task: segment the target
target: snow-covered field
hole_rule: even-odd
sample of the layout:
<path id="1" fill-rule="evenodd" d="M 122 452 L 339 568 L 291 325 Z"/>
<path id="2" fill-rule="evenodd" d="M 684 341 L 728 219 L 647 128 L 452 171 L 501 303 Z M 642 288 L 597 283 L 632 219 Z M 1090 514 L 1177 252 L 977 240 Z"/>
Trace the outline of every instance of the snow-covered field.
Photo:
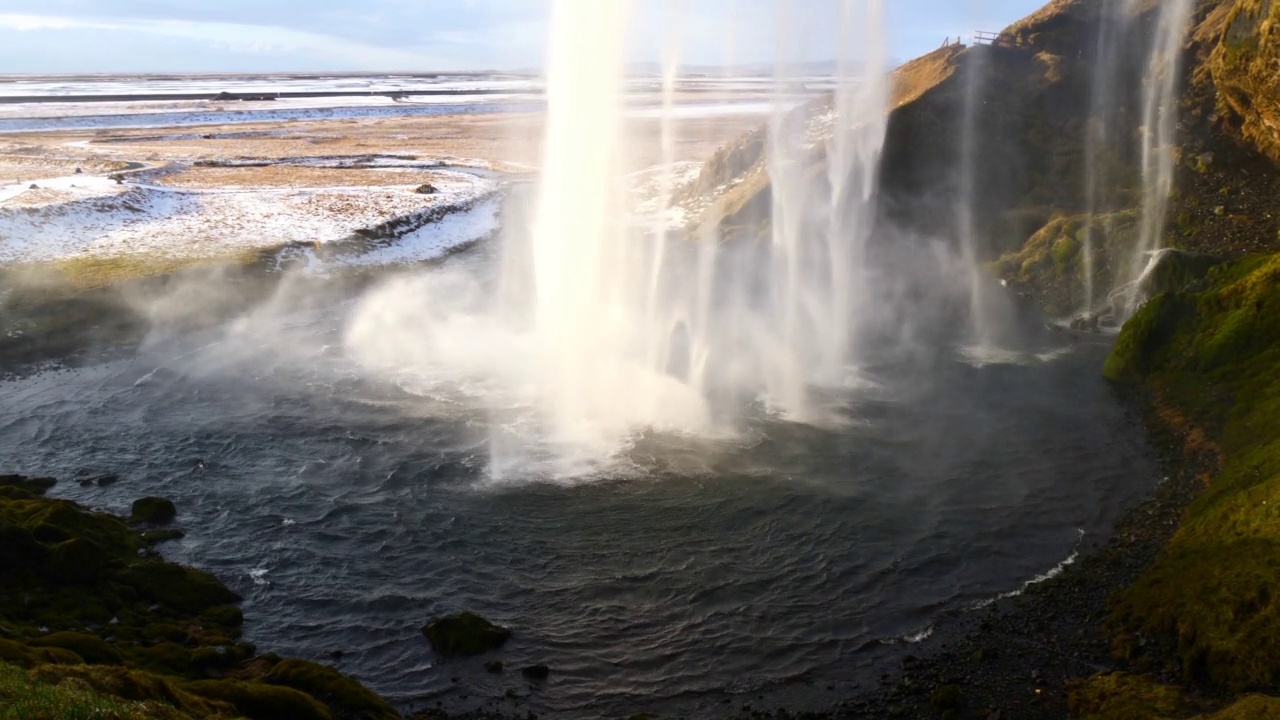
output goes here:
<path id="1" fill-rule="evenodd" d="M 225 256 L 245 250 L 293 245 L 323 246 L 350 240 L 357 231 L 372 229 L 396 219 L 404 219 L 404 232 L 417 229 L 449 211 L 463 212 L 498 193 L 499 182 L 460 170 L 443 170 L 433 173 L 434 194 L 417 194 L 414 186 L 281 187 L 193 189 L 138 182 L 119 184 L 109 178 L 81 175 L 42 180 L 30 185 L 0 186 L 0 263 L 30 263 L 77 257 L 100 257 L 142 254 L 188 259 Z M 385 245 L 393 246 L 402 238 L 386 238 Z"/>
<path id="2" fill-rule="evenodd" d="M 539 79 L 516 76 L 348 75 L 316 76 L 91 76 L 25 77 L 0 75 L 0 184 L 0 221 L 0 266 L 89 258 L 139 257 L 162 260 L 246 257 L 247 251 L 278 250 L 294 264 L 303 258 L 320 266 L 393 264 L 431 259 L 496 232 L 506 178 L 524 175 L 539 164 L 541 85 Z M 697 175 L 700 162 L 720 144 L 757 125 L 777 100 L 771 78 L 681 78 L 672 114 L 663 116 L 656 78 L 633 79 L 627 115 L 636 133 L 635 154 L 634 188 L 642 199 L 635 221 L 678 226 L 687 221 L 680 208 L 667 207 L 656 195 Z M 668 119 L 677 124 L 673 172 L 654 170 L 658 133 Z M 270 96 L 279 93 L 339 93 L 336 97 L 288 97 L 271 100 L 191 99 L 223 92 Z M 403 91 L 439 94 L 389 96 Z M 415 192 L 425 182 L 437 192 Z"/>

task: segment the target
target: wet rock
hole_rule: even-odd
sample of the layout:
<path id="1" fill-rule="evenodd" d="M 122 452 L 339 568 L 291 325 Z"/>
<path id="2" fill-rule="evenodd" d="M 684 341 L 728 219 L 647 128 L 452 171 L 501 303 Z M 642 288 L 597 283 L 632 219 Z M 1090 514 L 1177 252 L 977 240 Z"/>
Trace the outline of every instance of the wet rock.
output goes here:
<path id="1" fill-rule="evenodd" d="M 174 529 L 158 529 L 143 532 L 141 536 L 143 541 L 149 545 L 155 545 L 164 542 L 180 539 L 185 537 L 185 531 Z"/>
<path id="2" fill-rule="evenodd" d="M 114 484 L 120 480 L 119 474 L 104 474 L 93 478 L 94 482 L 100 487 L 107 487 Z"/>
<path id="3" fill-rule="evenodd" d="M 458 615 L 446 617 L 435 620 L 426 625 L 422 631 L 436 652 L 445 657 L 478 655 L 501 647 L 511 637 L 511 630 L 498 626 L 471 612 L 464 612 Z"/>
<path id="4" fill-rule="evenodd" d="M 238 602 L 241 598 L 208 573 L 159 561 L 148 561 L 133 564 L 119 574 L 119 579 L 149 600 L 175 610 L 198 613 L 217 606 Z"/>
<path id="5" fill-rule="evenodd" d="M 1083 313 L 1073 317 L 1070 322 L 1070 329 L 1075 331 L 1090 332 L 1097 332 L 1099 328 L 1099 318 L 1096 314 L 1088 313 Z"/>
<path id="6" fill-rule="evenodd" d="M 962 700 L 962 696 L 960 688 L 955 684 L 938 687 L 930 694 L 930 704 L 936 711 L 943 712 L 950 710 L 956 710 L 960 707 Z"/>
<path id="7" fill-rule="evenodd" d="M 133 502 L 131 508 L 131 515 L 129 519 L 130 523 L 143 523 L 157 525 L 163 525 L 172 521 L 176 516 L 176 508 L 171 500 L 155 497 L 144 497 Z"/>
<path id="8" fill-rule="evenodd" d="M 548 666 L 540 664 L 536 664 L 521 668 L 521 674 L 527 679 L 539 681 L 545 680 L 549 677 L 550 671 Z"/>
<path id="9" fill-rule="evenodd" d="M 497 674 L 503 672 L 504 665 L 501 661 L 495 660 L 484 662 L 485 670 L 490 673 Z"/>

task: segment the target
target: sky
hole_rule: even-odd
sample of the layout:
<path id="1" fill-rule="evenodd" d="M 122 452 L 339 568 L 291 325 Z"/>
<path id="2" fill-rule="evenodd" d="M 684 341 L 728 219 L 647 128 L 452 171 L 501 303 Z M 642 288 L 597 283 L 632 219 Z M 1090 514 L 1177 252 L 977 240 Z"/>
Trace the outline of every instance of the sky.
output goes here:
<path id="1" fill-rule="evenodd" d="M 127 72 L 414 71 L 536 69 L 542 65 L 551 0 L 0 0 L 0 73 Z M 630 2 L 628 57 L 633 62 L 656 62 L 677 46 L 682 65 L 758 64 L 772 62 L 782 46 L 793 63 L 835 59 L 841 0 L 587 0 L 598 2 Z M 969 35 L 975 30 L 997 30 L 1038 8 L 1048 0 L 882 0 L 888 57 L 901 62 L 938 47 L 946 36 Z M 870 0 L 851 0 L 859 18 Z"/>

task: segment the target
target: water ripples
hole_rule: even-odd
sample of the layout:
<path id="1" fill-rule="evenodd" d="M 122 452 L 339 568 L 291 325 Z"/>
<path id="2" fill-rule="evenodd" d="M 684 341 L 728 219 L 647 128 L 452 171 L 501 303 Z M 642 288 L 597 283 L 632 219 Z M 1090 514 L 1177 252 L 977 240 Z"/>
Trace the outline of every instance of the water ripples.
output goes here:
<path id="1" fill-rule="evenodd" d="M 57 493 L 122 513 L 134 497 L 158 493 L 175 499 L 188 537 L 164 547 L 168 557 L 209 569 L 246 597 L 247 636 L 264 648 L 326 661 L 340 649 L 339 666 L 402 704 L 435 699 L 460 709 L 518 692 L 535 711 L 587 716 L 637 711 L 704 714 L 725 702 L 798 685 L 873 683 L 890 654 L 927 637 L 942 616 L 1019 589 L 1075 552 L 1082 532 L 1100 536 L 1126 506 L 1155 483 L 1142 441 L 1093 369 L 1102 354 L 1085 346 L 1030 365 L 944 363 L 923 383 L 916 372 L 881 370 L 840 400 L 856 422 L 828 429 L 776 422 L 763 414 L 731 438 L 703 439 L 648 433 L 629 442 L 623 471 L 568 487 L 517 475 L 497 484 L 488 479 L 489 430 L 501 418 L 466 405 L 469 389 L 405 385 L 430 396 L 361 380 L 332 351 L 293 365 L 192 337 L 137 358 L 1 383 L 0 446 L 18 471 L 72 475 L 83 469 L 124 473 L 123 481 L 106 489 L 60 484 Z M 491 677 L 474 661 L 438 661 L 419 631 L 430 617 L 469 609 L 516 630 L 501 655 L 510 667 L 542 662 L 552 667 L 551 681 L 532 690 L 514 673 Z M 286 332 L 330 334 L 323 324 L 299 323 Z"/>

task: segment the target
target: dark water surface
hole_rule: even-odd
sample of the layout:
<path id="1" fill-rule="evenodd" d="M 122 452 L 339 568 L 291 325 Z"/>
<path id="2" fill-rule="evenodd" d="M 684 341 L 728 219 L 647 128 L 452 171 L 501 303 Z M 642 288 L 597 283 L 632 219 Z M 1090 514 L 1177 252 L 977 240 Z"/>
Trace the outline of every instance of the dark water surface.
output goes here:
<path id="1" fill-rule="evenodd" d="M 1099 540 L 1124 509 L 1149 492 L 1157 479 L 1141 429 L 1128 417 L 1098 374 L 1107 346 L 1048 333 L 1010 362 L 983 365 L 951 351 L 921 370 L 897 365 L 868 369 L 869 384 L 840 396 L 849 425 L 825 430 L 756 416 L 733 441 L 650 436 L 635 439 L 626 473 L 573 483 L 488 480 L 488 414 L 448 396 L 410 392 L 355 371 L 340 348 L 345 302 L 200 333 L 159 337 L 131 358 L 0 382 L 0 446 L 7 470 L 72 477 L 79 470 L 120 472 L 124 479 L 112 488 L 80 488 L 65 480 L 55 494 L 124 513 L 135 497 L 156 493 L 176 500 L 187 538 L 163 547 L 167 557 L 211 570 L 246 598 L 247 638 L 279 653 L 328 661 L 331 651 L 344 651 L 336 665 L 405 707 L 516 708 L 503 694 L 514 689 L 524 711 L 591 716 L 650 711 L 704 715 L 802 686 L 814 702 L 874 684 L 897 647 L 926 633 L 943 613 L 974 606 L 1054 568 L 1082 545 Z M 498 656 L 512 668 L 543 662 L 553 669 L 548 682 L 531 686 L 516 672 L 487 675 L 480 660 L 439 661 L 419 632 L 426 619 L 471 609 L 516 632 Z"/>

